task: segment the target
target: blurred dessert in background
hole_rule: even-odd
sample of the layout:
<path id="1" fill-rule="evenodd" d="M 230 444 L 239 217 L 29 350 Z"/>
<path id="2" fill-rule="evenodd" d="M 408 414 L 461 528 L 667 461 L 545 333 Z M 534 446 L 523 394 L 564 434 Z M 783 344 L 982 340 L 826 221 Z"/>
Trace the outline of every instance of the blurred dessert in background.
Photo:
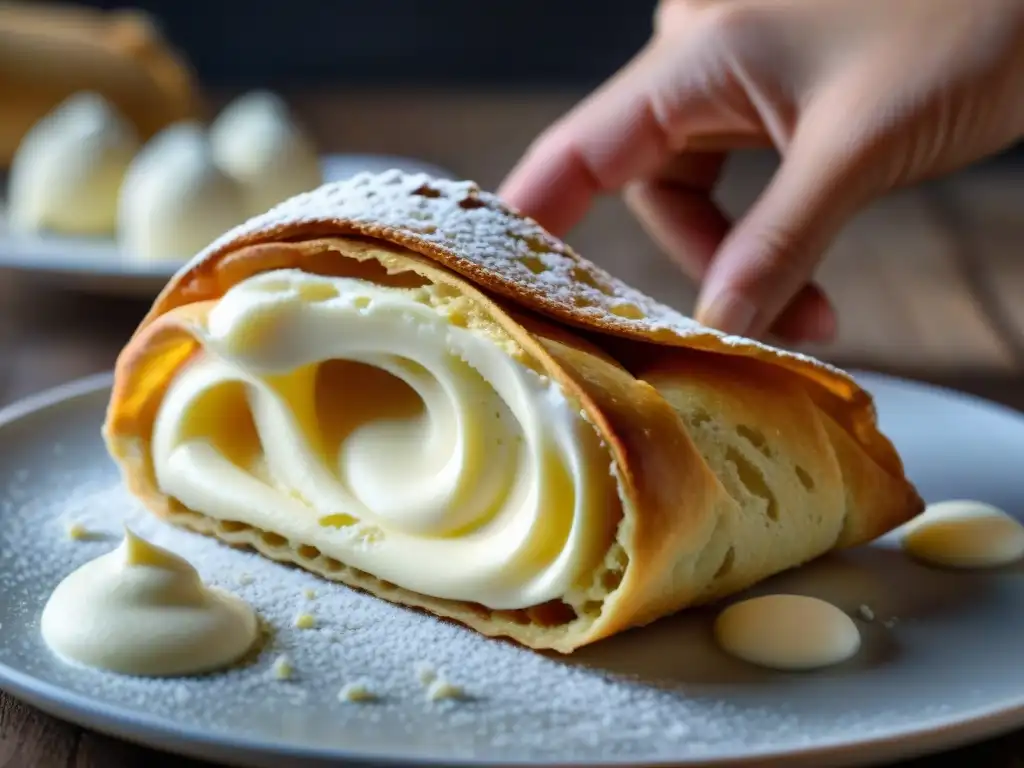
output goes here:
<path id="1" fill-rule="evenodd" d="M 194 119 L 173 122 L 143 144 L 130 122 L 101 94 L 85 91 L 74 94 L 32 126 L 20 142 L 8 179 L 7 204 L 10 230 L 23 235 L 54 235 L 114 238 L 127 261 L 186 260 L 223 232 L 286 199 L 319 186 L 323 178 L 317 151 L 278 96 L 262 90 L 241 97 L 219 116 L 212 129 Z"/>
<path id="2" fill-rule="evenodd" d="M 8 191 L 8 219 L 11 229 L 18 232 L 49 232 L 65 235 L 111 236 L 116 231 L 118 195 L 124 175 L 139 147 L 139 141 L 134 127 L 100 94 L 82 91 L 70 97 L 31 128 L 21 142 L 11 167 Z"/>
<path id="3" fill-rule="evenodd" d="M 185 58 L 168 44 L 146 13 L 134 10 L 106 11 L 75 5 L 0 2 L 0 170 L 9 169 L 6 205 L 9 228 L 15 235 L 97 237 L 116 242 L 127 261 L 185 260 L 226 230 L 324 181 L 318 149 L 280 95 L 264 90 L 251 91 L 230 102 L 211 125 L 204 124 L 197 82 Z"/>
<path id="4" fill-rule="evenodd" d="M 270 91 L 259 90 L 244 94 L 226 106 L 211 126 L 211 143 L 215 159 L 222 169 L 241 184 L 245 192 L 250 215 L 256 215 L 295 195 L 318 187 L 323 180 L 319 157 L 315 146 L 294 117 L 283 99 Z"/>
<path id="5" fill-rule="evenodd" d="M 146 145 L 131 164 L 121 188 L 118 216 L 120 247 L 127 258 L 140 261 L 185 260 L 225 232 L 247 219 L 244 193 L 240 185 L 218 167 L 214 160 L 208 133 L 200 123 L 190 121 L 175 124 L 165 129 Z"/>
<path id="6" fill-rule="evenodd" d="M 168 124 L 195 116 L 199 105 L 194 77 L 185 59 L 168 45 L 147 15 L 137 11 L 102 11 L 83 7 L 19 2 L 0 3 L 0 102 L 3 106 L 3 119 L 0 123 L 0 168 L 9 165 L 21 140 L 34 124 L 71 95 L 80 91 L 94 91 L 108 100 L 133 124 L 143 140 L 150 137 Z"/>

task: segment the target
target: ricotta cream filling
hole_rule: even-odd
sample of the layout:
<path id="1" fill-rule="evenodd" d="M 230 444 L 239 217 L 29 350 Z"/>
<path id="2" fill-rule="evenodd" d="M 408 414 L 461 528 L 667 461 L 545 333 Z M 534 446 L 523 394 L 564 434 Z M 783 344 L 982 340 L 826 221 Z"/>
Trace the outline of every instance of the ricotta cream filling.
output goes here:
<path id="1" fill-rule="evenodd" d="M 100 669 L 137 676 L 182 676 L 207 672 L 226 667 L 245 655 L 258 639 L 259 629 L 255 611 L 238 597 L 205 585 L 190 563 L 170 551 L 157 547 L 127 531 L 122 546 L 77 568 L 58 585 L 47 602 L 41 618 L 41 631 L 46 644 L 61 657 Z"/>
<path id="2" fill-rule="evenodd" d="M 460 326 L 431 294 L 433 287 L 395 288 L 357 279 L 321 277 L 292 269 L 259 274 L 232 287 L 194 332 L 204 352 L 180 371 L 165 394 L 155 423 L 152 452 L 159 488 L 191 509 L 219 520 L 243 522 L 288 538 L 293 546 L 307 545 L 378 578 L 428 596 L 474 602 L 495 609 L 525 608 L 563 597 L 588 579 L 607 551 L 620 508 L 609 456 L 595 429 L 557 383 L 509 354 L 510 340 L 495 329 Z"/>

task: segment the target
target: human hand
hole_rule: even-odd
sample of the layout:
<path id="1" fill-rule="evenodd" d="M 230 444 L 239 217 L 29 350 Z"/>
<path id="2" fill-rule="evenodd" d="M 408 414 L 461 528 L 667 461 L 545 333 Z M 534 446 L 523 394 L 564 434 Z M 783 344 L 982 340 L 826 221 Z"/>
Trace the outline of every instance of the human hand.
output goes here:
<path id="1" fill-rule="evenodd" d="M 696 319 L 727 332 L 758 337 L 770 332 L 792 341 L 826 341 L 835 333 L 835 315 L 822 290 L 811 282 L 816 267 L 837 232 L 864 204 L 891 189 L 947 172 L 1002 149 L 1024 136 L 1024 0 L 664 0 L 658 10 L 652 40 L 619 73 L 538 138 L 504 183 L 499 194 L 559 236 L 581 219 L 597 194 L 620 191 L 645 229 L 701 288 Z M 779 169 L 750 210 L 733 224 L 712 201 L 713 189 L 729 149 L 774 145 L 783 157 Z"/>

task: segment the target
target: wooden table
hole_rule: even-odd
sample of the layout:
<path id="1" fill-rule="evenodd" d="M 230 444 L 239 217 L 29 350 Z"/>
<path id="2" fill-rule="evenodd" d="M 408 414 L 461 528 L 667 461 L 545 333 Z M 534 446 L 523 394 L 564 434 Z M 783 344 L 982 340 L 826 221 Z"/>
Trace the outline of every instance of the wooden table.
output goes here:
<path id="1" fill-rule="evenodd" d="M 973 392 L 1024 410 L 1024 165 L 986 164 L 936 183 L 893 195 L 868 210 L 848 227 L 829 255 L 821 275 L 840 311 L 841 329 L 836 345 L 815 352 L 845 366 L 889 372 Z M 492 188 L 536 132 L 571 104 L 575 95 L 418 94 L 296 94 L 295 104 L 327 150 L 400 153 L 432 160 Z M 120 299 L 65 295 L 0 274 L 0 403 L 109 367 L 146 306 Z M 0 694 L 0 768 L 28 768 L 202 765 L 120 742 L 55 720 Z M 583 253 L 655 296 L 687 310 L 692 304 L 694 291 L 652 247 L 617 200 L 606 200 L 570 239 Z M 981 768 L 1007 768 L 1024 765 L 1024 732 L 954 753 L 905 764 L 922 767 L 951 763 Z M 771 172 L 774 160 L 763 153 L 740 156 L 728 171 L 720 198 L 732 212 L 748 205 Z"/>

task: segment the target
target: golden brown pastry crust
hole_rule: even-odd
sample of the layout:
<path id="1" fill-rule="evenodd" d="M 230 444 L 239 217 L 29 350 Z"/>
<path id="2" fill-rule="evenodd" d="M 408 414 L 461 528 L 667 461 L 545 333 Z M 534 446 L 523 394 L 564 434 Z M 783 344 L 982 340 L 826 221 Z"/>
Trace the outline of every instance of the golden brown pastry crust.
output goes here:
<path id="1" fill-rule="evenodd" d="M 119 358 L 105 434 L 130 490 L 156 512 L 175 522 L 263 552 L 389 599 L 461 621 L 488 635 L 504 634 L 533 647 L 564 651 L 731 592 L 839 546 L 855 544 L 877 536 L 918 513 L 924 505 L 904 476 L 898 455 L 877 427 L 871 399 L 845 374 L 816 361 L 708 330 L 645 297 L 581 258 L 534 223 L 515 215 L 473 185 L 391 174 L 332 185 L 295 199 L 230 233 L 191 262 L 167 286 Z M 589 606 L 574 605 L 571 616 L 550 605 L 521 612 L 498 611 L 403 590 L 324 558 L 309 542 L 284 542 L 242 526 L 219 524 L 185 509 L 158 492 L 148 454 L 149 433 L 165 386 L 198 347 L 187 330 L 229 287 L 254 274 L 283 267 L 323 274 L 355 274 L 374 262 L 453 287 L 500 326 L 580 404 L 605 441 L 619 477 L 622 517 Z M 747 436 L 754 433 L 770 436 L 768 448 Z"/>

